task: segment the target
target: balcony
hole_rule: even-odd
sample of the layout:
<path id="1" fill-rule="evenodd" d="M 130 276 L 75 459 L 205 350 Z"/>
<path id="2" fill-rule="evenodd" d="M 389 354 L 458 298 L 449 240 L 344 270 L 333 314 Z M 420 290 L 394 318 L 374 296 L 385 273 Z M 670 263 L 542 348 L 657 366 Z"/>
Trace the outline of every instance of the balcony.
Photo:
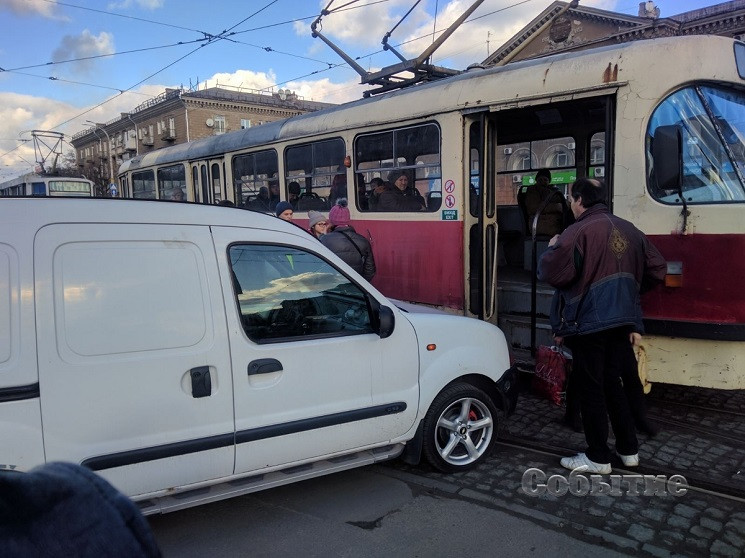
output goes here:
<path id="1" fill-rule="evenodd" d="M 164 130 L 160 136 L 163 141 L 174 141 L 176 138 L 176 134 L 175 130 Z"/>
<path id="2" fill-rule="evenodd" d="M 137 151 L 137 142 L 136 138 L 128 138 L 124 143 L 125 150 L 128 151 Z"/>
<path id="3" fill-rule="evenodd" d="M 146 146 L 152 146 L 154 145 L 154 141 L 152 137 L 146 136 L 147 137 L 143 137 L 142 142 L 143 145 Z"/>

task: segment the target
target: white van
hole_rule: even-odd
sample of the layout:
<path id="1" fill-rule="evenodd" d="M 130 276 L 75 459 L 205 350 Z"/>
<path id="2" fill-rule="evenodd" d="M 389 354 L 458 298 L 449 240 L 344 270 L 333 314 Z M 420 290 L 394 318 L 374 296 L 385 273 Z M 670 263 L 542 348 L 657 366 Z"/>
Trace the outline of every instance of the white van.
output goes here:
<path id="1" fill-rule="evenodd" d="M 515 409 L 517 382 L 502 332 L 490 324 L 462 317 L 402 311 L 301 228 L 276 218 L 235 208 L 150 201 L 55 199 L 4 199 L 0 206 L 0 468 L 26 470 L 51 460 L 79 463 L 95 470 L 149 513 L 170 511 L 399 456 L 415 464 L 422 453 L 440 471 L 461 471 L 480 463 L 492 448 L 500 419 Z"/>

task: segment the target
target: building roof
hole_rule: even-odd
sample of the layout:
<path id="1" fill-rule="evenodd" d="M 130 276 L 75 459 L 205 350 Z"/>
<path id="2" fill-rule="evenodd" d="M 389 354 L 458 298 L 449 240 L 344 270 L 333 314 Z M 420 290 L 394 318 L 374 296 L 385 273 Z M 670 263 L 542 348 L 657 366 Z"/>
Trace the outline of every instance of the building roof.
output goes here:
<path id="1" fill-rule="evenodd" d="M 649 12 L 641 12 L 645 7 L 643 2 L 638 16 L 583 6 L 570 7 L 570 3 L 556 0 L 522 29 L 484 60 L 483 65 L 502 65 L 514 60 L 539 57 L 559 52 L 654 37 L 695 34 L 721 34 L 732 37 L 745 30 L 745 0 L 733 0 L 671 16 L 661 17 L 658 9 L 652 4 Z M 595 37 L 587 31 L 583 37 L 582 22 L 604 29 L 601 34 L 595 29 Z M 565 34 L 553 32 L 563 27 L 568 30 Z M 534 43 L 539 37 L 542 44 Z"/>

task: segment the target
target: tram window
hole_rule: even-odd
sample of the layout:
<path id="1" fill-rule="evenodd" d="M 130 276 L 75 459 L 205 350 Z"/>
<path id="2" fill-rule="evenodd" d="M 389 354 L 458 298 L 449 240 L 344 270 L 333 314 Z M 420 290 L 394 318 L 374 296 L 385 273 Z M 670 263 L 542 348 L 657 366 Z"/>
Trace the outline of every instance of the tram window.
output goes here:
<path id="1" fill-rule="evenodd" d="M 45 182 L 32 182 L 32 196 L 43 196 L 47 195 Z"/>
<path id="2" fill-rule="evenodd" d="M 269 190 L 269 181 L 278 177 L 278 158 L 276 150 L 267 150 L 258 152 L 239 155 L 233 158 L 233 180 L 235 201 L 236 205 L 262 211 L 272 211 Z"/>
<path id="3" fill-rule="evenodd" d="M 184 194 L 186 191 L 186 172 L 183 164 L 180 164 L 167 167 L 163 167 L 157 170 L 158 186 L 158 195 L 159 199 L 164 199 L 169 200 L 174 199 L 174 193 L 176 189 L 180 189 Z"/>
<path id="4" fill-rule="evenodd" d="M 407 175 L 413 197 L 423 200 L 423 205 L 413 202 L 400 205 L 399 211 L 426 211 L 433 212 L 439 210 L 442 202 L 441 158 L 440 149 L 440 129 L 435 123 L 361 135 L 355 139 L 356 172 L 363 177 L 365 186 L 358 189 L 357 207 L 361 211 L 380 211 L 380 193 L 374 190 L 373 179 L 379 178 L 388 183 L 392 170 L 403 170 Z M 393 184 L 387 183 L 384 188 L 393 188 Z"/>
<path id="5" fill-rule="evenodd" d="M 297 182 L 300 186 L 300 192 L 296 208 L 297 211 L 319 210 L 329 209 L 337 198 L 348 197 L 346 168 L 344 162 L 346 151 L 344 141 L 340 138 L 329 139 L 302 145 L 288 147 L 285 152 L 286 184 Z"/>
<path id="6" fill-rule="evenodd" d="M 211 171 L 212 191 L 215 201 L 216 202 L 220 201 L 222 191 L 221 186 L 220 165 L 214 162 L 211 166 Z"/>
<path id="7" fill-rule="evenodd" d="M 660 189 L 655 178 L 652 156 L 652 147 L 657 127 L 670 125 L 677 126 L 682 132 L 682 190 L 687 203 L 720 203 L 745 201 L 745 191 L 739 176 L 745 173 L 745 93 L 711 86 L 685 88 L 671 95 L 657 107 L 651 117 L 646 139 L 648 167 L 648 188 L 651 195 L 662 203 L 682 204 L 678 191 Z"/>
<path id="8" fill-rule="evenodd" d="M 373 332 L 370 312 L 365 293 L 338 270 L 314 254 L 284 246 L 260 245 L 232 245 L 229 252 L 230 261 L 242 324 L 247 336 L 253 341 L 260 343 L 338 336 L 359 335 Z"/>
<path id="9" fill-rule="evenodd" d="M 156 199 L 155 180 L 154 172 L 153 170 L 137 172 L 132 174 L 132 194 L 134 199 Z"/>

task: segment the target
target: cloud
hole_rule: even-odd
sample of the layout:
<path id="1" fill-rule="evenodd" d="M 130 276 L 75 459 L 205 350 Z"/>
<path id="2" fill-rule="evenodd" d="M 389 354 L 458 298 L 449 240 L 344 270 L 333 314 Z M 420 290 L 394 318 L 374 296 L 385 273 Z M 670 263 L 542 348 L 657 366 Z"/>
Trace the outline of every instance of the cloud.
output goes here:
<path id="1" fill-rule="evenodd" d="M 113 41 L 113 37 L 110 33 L 102 32 L 97 36 L 92 34 L 87 28 L 78 36 L 67 35 L 63 37 L 60 44 L 54 51 L 52 55 L 52 61 L 57 62 L 100 55 L 113 54 L 115 51 Z M 85 73 L 89 72 L 94 66 L 93 60 L 80 60 L 71 64 L 71 68 L 75 71 Z"/>
<path id="2" fill-rule="evenodd" d="M 45 2 L 44 0 L 0 0 L 0 11 L 7 10 L 18 16 L 35 16 L 39 15 L 51 19 L 60 19 L 56 12 L 54 3 Z"/>
<path id="3" fill-rule="evenodd" d="M 163 7 L 164 0 L 124 0 L 117 2 L 110 2 L 107 6 L 107 10 L 128 9 L 134 6 L 148 10 L 154 10 Z"/>
<path id="4" fill-rule="evenodd" d="M 121 112 L 131 111 L 146 98 L 143 94 L 154 96 L 163 92 L 166 87 L 162 85 L 149 85 L 141 88 L 136 92 L 129 92 L 115 97 L 109 102 L 86 113 L 84 108 L 49 98 L 8 92 L 0 92 L 0 156 L 0 180 L 4 180 L 33 170 L 36 158 L 32 141 L 16 141 L 19 140 L 31 140 L 31 130 L 56 130 L 65 133 L 67 142 L 73 134 L 90 126 L 84 121 L 106 122 L 118 117 Z M 63 153 L 72 151 L 69 143 L 63 143 Z M 61 126 L 59 124 L 72 119 L 70 123 Z"/>

